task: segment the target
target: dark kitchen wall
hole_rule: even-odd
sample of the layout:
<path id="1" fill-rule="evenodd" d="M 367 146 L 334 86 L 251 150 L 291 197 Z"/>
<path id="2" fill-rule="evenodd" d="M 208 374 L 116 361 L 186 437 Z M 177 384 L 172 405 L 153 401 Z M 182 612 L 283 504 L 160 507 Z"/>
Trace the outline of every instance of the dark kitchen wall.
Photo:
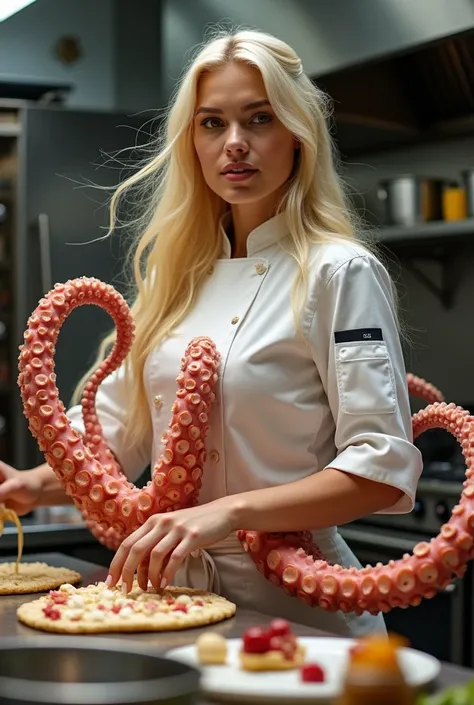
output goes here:
<path id="1" fill-rule="evenodd" d="M 111 109 L 115 107 L 115 73 L 114 0 L 37 0 L 23 10 L 0 23 L 0 75 L 9 77 L 59 81 L 74 84 L 75 88 L 68 101 L 71 106 L 102 109 Z M 65 37 L 76 37 L 80 44 L 82 55 L 76 64 L 64 64 L 55 56 L 55 48 L 59 39 Z"/>
<path id="2" fill-rule="evenodd" d="M 452 309 L 447 310 L 435 296 L 402 264 L 399 271 L 402 314 L 408 326 L 412 341 L 407 357 L 407 364 L 413 372 L 427 379 L 441 389 L 449 399 L 460 403 L 474 400 L 474 372 L 473 365 L 474 343 L 474 231 L 472 248 L 453 247 L 455 274 L 458 284 Z M 408 173 L 431 177 L 444 177 L 460 181 L 460 171 L 474 166 L 474 135 L 473 138 L 413 147 L 358 157 L 346 163 L 346 175 L 352 189 L 359 193 L 365 202 L 369 219 L 374 223 L 380 223 L 383 216 L 383 209 L 377 197 L 377 185 L 380 180 Z M 440 283 L 440 269 L 433 263 L 417 261 L 416 265 L 436 282 Z M 436 244 L 432 241 L 426 243 L 426 252 L 432 252 Z M 356 201 L 360 204 L 361 198 L 357 197 Z"/>
<path id="3" fill-rule="evenodd" d="M 161 61 L 162 46 L 161 35 L 161 0 L 49 0 L 37 0 L 33 4 L 0 23 L 0 75 L 13 79 L 22 79 L 60 82 L 73 85 L 73 89 L 67 99 L 67 105 L 73 108 L 98 110 L 141 111 L 155 110 L 160 107 L 162 98 Z M 78 43 L 80 55 L 77 61 L 70 63 L 61 62 L 56 54 L 57 42 L 65 38 L 74 38 Z"/>

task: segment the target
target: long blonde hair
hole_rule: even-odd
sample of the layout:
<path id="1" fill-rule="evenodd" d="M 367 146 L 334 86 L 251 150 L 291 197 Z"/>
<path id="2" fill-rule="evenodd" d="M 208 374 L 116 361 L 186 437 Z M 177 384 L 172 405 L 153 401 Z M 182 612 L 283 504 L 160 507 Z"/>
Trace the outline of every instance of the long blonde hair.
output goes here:
<path id="1" fill-rule="evenodd" d="M 221 252 L 219 219 L 228 207 L 205 183 L 193 144 L 193 123 L 198 83 L 201 74 L 230 62 L 240 61 L 257 68 L 261 73 L 269 100 L 277 117 L 300 141 L 298 162 L 278 210 L 285 213 L 291 241 L 289 253 L 298 265 L 292 295 L 295 317 L 305 293 L 311 243 L 337 239 L 355 240 L 358 224 L 351 210 L 336 168 L 337 160 L 328 128 L 329 100 L 305 74 L 299 58 L 289 45 L 271 35 L 248 29 L 234 32 L 219 32 L 204 44 L 189 65 L 175 91 L 166 120 L 158 138 L 158 153 L 135 174 L 122 183 L 112 196 L 110 211 L 110 232 L 115 228 L 119 201 L 130 189 L 145 194 L 146 205 L 141 220 L 141 235 L 131 254 L 135 290 L 132 311 L 136 325 L 136 336 L 125 367 L 130 384 L 127 438 L 130 444 L 140 443 L 150 427 L 150 416 L 143 379 L 144 365 L 152 350 L 169 336 L 190 310 L 209 269 Z M 115 338 L 115 330 L 103 340 L 93 370 L 102 361 Z M 92 373 L 90 369 L 79 383 L 72 401 L 78 403 L 85 382 Z"/>

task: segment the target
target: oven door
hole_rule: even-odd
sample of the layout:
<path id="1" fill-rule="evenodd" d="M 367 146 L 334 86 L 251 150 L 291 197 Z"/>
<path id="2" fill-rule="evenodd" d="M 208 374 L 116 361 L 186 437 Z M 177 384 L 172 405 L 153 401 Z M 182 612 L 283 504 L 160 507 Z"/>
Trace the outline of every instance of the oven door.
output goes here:
<path id="1" fill-rule="evenodd" d="M 424 599 L 419 606 L 403 609 L 395 608 L 383 616 L 388 630 L 406 637 L 411 647 L 431 654 L 441 660 L 461 665 L 468 665 L 469 655 L 468 619 L 464 609 L 466 605 L 466 596 L 470 594 L 468 583 L 472 575 L 469 562 L 468 569 L 463 578 L 454 582 L 431 599 Z M 374 565 L 379 562 L 385 563 L 401 558 L 404 553 L 411 553 L 415 545 L 424 539 L 429 541 L 430 537 L 401 534 L 397 531 L 382 529 L 378 526 L 360 528 L 351 524 L 339 528 L 340 533 L 363 565 Z"/>

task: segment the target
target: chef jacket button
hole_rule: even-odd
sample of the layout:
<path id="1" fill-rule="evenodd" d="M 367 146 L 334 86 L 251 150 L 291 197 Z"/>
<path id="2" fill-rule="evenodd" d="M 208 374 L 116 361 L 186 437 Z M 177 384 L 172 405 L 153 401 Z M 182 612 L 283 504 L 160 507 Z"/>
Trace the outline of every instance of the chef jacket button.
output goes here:
<path id="1" fill-rule="evenodd" d="M 218 462 L 220 458 L 219 454 L 217 450 L 212 450 L 209 455 L 211 461 L 218 463 L 216 462 Z"/>
<path id="2" fill-rule="evenodd" d="M 163 400 L 161 395 L 156 395 L 153 400 L 153 402 L 156 408 L 161 408 L 163 405 Z"/>
<path id="3" fill-rule="evenodd" d="M 231 321 L 232 324 L 234 325 L 238 323 L 239 319 L 239 317 L 238 316 L 234 316 Z"/>
<path id="4" fill-rule="evenodd" d="M 265 273 L 267 268 L 264 264 L 260 263 L 258 263 L 255 268 L 257 273 L 257 274 L 261 275 Z"/>

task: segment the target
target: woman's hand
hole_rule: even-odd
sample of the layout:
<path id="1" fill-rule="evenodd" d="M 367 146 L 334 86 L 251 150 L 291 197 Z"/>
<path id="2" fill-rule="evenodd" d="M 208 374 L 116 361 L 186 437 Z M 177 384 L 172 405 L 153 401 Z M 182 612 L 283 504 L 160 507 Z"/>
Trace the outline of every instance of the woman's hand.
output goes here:
<path id="1" fill-rule="evenodd" d="M 4 462 L 0 461 L 0 502 L 5 504 L 9 508 L 13 510 L 20 516 L 28 513 L 37 506 L 43 489 L 41 477 L 36 469 L 19 471 Z"/>
<path id="2" fill-rule="evenodd" d="M 227 498 L 204 505 L 152 516 L 143 525 L 124 540 L 111 562 L 107 584 L 114 587 L 122 576 L 123 591 L 130 592 L 136 570 L 139 587 L 146 591 L 149 579 L 156 590 L 171 583 L 177 570 L 186 557 L 195 550 L 207 547 L 226 538 L 233 530 L 231 519 L 231 505 Z"/>

